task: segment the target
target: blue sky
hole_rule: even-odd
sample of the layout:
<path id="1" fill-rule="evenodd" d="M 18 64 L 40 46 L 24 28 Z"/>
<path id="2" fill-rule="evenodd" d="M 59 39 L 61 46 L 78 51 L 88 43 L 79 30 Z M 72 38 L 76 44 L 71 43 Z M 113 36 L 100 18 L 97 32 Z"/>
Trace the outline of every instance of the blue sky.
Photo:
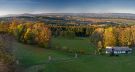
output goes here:
<path id="1" fill-rule="evenodd" d="M 0 15 L 13 14 L 32 13 L 135 13 L 135 0 L 0 0 Z"/>

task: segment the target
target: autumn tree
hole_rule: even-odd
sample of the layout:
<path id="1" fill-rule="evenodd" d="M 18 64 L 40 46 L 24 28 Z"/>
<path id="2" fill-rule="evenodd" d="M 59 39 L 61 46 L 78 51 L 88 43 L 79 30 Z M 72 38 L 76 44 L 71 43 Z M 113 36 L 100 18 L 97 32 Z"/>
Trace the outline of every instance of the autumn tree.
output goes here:
<path id="1" fill-rule="evenodd" d="M 90 37 L 90 40 L 93 45 L 97 47 L 98 45 L 99 40 L 101 43 L 102 44 L 103 44 L 103 40 L 104 32 L 104 28 L 99 28 L 95 29 L 95 30 Z M 102 45 L 102 46 L 103 46 L 104 45 Z"/>
<path id="2" fill-rule="evenodd" d="M 106 28 L 104 32 L 104 47 L 109 46 L 115 46 L 116 44 L 116 40 L 113 29 L 112 27 L 108 27 L 110 28 Z"/>
<path id="3" fill-rule="evenodd" d="M 48 28 L 43 24 L 45 23 L 35 23 L 33 26 L 33 31 L 35 35 L 35 40 L 40 46 L 44 46 L 45 47 L 49 45 L 50 44 L 51 36 L 51 30 L 50 32 L 49 28 Z"/>
<path id="4" fill-rule="evenodd" d="M 130 35 L 131 31 L 130 28 L 126 27 L 128 28 L 120 28 L 119 37 L 118 37 L 120 45 L 123 46 L 128 46 L 130 44 L 128 43 L 132 41 L 130 39 L 131 37 L 131 33 Z"/>
<path id="5" fill-rule="evenodd" d="M 9 32 L 13 34 L 16 38 L 18 41 L 30 44 L 35 44 L 39 45 L 43 47 L 48 47 L 49 43 L 50 45 L 51 36 L 51 32 L 49 28 L 43 23 L 37 22 L 33 23 L 31 22 L 19 23 L 18 25 L 18 22 L 14 21 L 10 24 L 9 28 Z"/>

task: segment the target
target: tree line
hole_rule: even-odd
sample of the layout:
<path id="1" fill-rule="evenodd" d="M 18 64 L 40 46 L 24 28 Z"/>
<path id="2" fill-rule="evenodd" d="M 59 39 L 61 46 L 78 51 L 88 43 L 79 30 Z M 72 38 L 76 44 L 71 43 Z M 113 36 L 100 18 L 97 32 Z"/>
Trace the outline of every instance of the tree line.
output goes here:
<path id="1" fill-rule="evenodd" d="M 89 37 L 92 33 L 95 28 L 90 26 L 49 26 L 52 32 L 52 36 L 57 37 L 61 37 L 68 38 L 72 39 L 76 37 Z"/>
<path id="2" fill-rule="evenodd" d="M 36 44 L 43 47 L 49 47 L 51 43 L 51 40 L 52 36 L 55 37 L 61 37 L 68 38 L 72 38 L 72 39 L 76 37 L 90 37 L 90 43 L 92 43 L 95 47 L 100 48 L 105 48 L 107 46 L 128 46 L 132 47 L 135 46 L 135 25 L 115 25 L 103 26 L 93 25 L 95 26 L 88 25 L 84 25 L 76 26 L 78 25 L 66 26 L 48 25 L 44 23 L 40 22 L 23 22 L 15 20 L 14 19 L 11 23 L 7 24 L 0 24 L 0 27 L 7 29 L 5 28 L 9 28 L 8 29 L 4 31 L 8 31 L 8 33 L 10 33 L 15 36 L 16 39 L 20 42 L 28 44 Z M 5 25 L 7 26 L 2 26 Z"/>
<path id="3" fill-rule="evenodd" d="M 105 48 L 107 46 L 127 46 L 131 47 L 135 46 L 135 26 L 134 25 L 132 26 L 126 26 L 124 27 L 120 26 L 108 27 L 96 28 L 93 32 L 90 38 L 91 43 L 93 43 L 96 47 L 101 48 Z"/>

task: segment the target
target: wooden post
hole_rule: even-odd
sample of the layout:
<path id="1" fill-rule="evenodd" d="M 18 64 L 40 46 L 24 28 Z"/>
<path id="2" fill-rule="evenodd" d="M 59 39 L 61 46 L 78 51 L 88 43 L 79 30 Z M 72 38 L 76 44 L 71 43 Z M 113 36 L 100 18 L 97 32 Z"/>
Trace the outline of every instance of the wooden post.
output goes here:
<path id="1" fill-rule="evenodd" d="M 16 60 L 16 64 L 19 65 L 19 60 Z"/>
<path id="2" fill-rule="evenodd" d="M 52 59 L 52 57 L 50 56 L 48 56 L 48 60 L 51 61 Z"/>
<path id="3" fill-rule="evenodd" d="M 75 58 L 78 58 L 78 56 L 76 52 L 75 54 Z"/>

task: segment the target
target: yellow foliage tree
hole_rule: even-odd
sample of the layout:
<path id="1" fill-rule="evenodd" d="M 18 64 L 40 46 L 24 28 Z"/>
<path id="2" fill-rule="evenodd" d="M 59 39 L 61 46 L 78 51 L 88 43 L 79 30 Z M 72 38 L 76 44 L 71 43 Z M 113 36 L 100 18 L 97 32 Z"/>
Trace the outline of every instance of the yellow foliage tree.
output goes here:
<path id="1" fill-rule="evenodd" d="M 109 46 L 115 46 L 116 42 L 116 40 L 113 30 L 113 28 L 111 27 L 107 28 L 106 27 L 104 34 L 104 47 Z"/>

